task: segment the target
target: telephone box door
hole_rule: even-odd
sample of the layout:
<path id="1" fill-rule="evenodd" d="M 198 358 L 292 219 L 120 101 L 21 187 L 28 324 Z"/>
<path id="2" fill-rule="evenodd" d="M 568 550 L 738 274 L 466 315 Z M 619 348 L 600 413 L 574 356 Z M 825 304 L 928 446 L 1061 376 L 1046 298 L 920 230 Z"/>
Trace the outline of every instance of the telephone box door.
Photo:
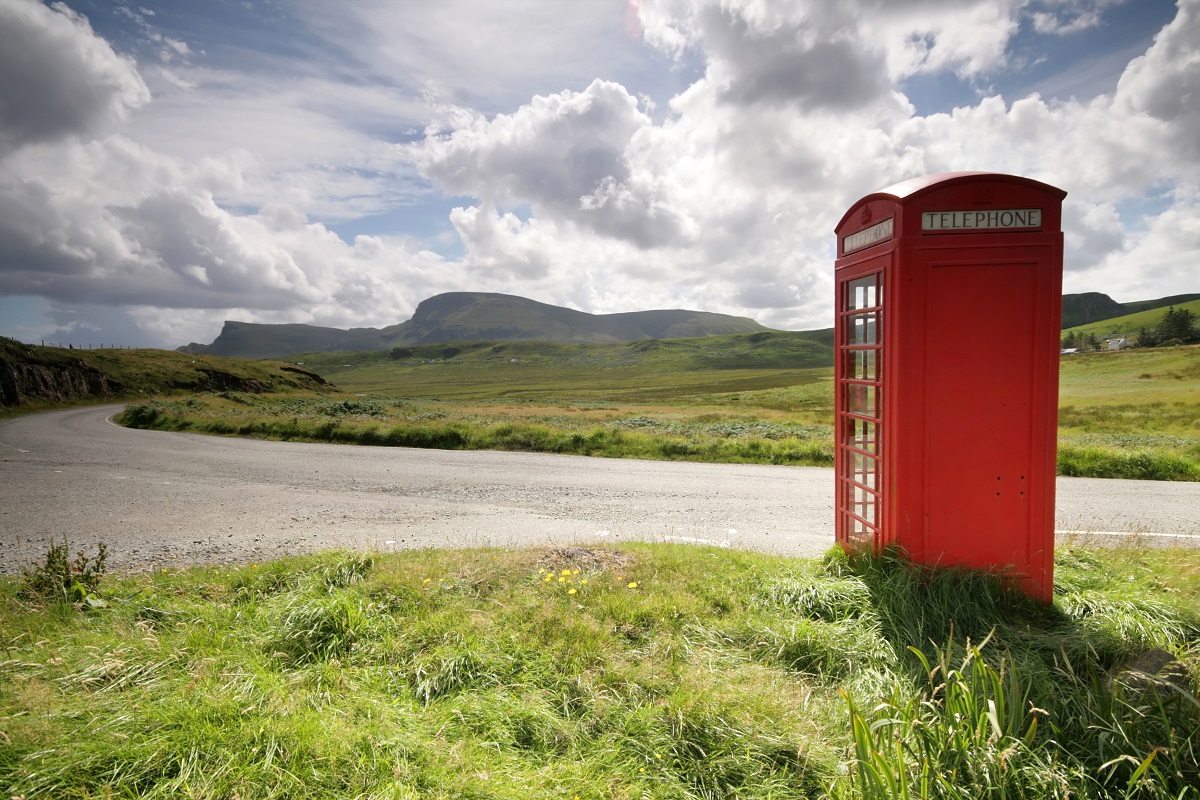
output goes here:
<path id="1" fill-rule="evenodd" d="M 883 506 L 884 471 L 882 433 L 886 424 L 883 388 L 885 309 L 885 256 L 867 261 L 851 273 L 838 277 L 838 315 L 835 343 L 839 365 L 835 394 L 838 424 L 835 468 L 837 475 L 838 516 L 836 526 L 837 540 L 858 549 L 879 546 Z"/>

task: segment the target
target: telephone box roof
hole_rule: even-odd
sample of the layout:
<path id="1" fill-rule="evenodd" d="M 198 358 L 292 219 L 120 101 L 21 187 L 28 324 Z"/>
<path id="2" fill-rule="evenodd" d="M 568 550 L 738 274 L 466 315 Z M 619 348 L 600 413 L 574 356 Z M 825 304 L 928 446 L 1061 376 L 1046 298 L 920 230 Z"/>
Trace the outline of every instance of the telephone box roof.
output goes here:
<path id="1" fill-rule="evenodd" d="M 917 177 L 902 181 L 864 196 L 849 208 L 835 227 L 839 230 L 848 217 L 865 203 L 875 200 L 890 200 L 901 203 L 914 199 L 930 191 L 947 188 L 958 184 L 980 182 L 1007 183 L 1020 185 L 1040 190 L 1060 200 L 1067 196 L 1065 191 L 1051 185 L 1020 176 L 978 171 L 959 171 L 934 174 Z"/>

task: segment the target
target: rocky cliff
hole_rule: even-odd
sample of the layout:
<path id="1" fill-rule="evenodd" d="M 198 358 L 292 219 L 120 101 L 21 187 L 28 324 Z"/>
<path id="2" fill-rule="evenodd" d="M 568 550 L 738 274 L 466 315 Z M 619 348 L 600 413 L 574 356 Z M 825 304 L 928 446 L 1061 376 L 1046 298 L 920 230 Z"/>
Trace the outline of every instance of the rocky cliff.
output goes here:
<path id="1" fill-rule="evenodd" d="M 99 370 L 76 356 L 41 353 L 50 349 L 30 346 L 4 339 L 0 347 L 0 406 L 19 406 L 33 401 L 56 402 L 90 398 L 103 398 L 120 394 L 123 387 Z"/>
<path id="2" fill-rule="evenodd" d="M 155 350 L 66 350 L 28 345 L 0 336 L 0 407 L 14 407 L 32 404 L 50 404 L 92 399 L 116 399 L 182 392 L 231 391 L 254 393 L 277 391 L 324 391 L 337 389 L 317 375 L 289 365 L 261 361 L 249 362 L 206 356 L 192 357 L 184 354 Z"/>

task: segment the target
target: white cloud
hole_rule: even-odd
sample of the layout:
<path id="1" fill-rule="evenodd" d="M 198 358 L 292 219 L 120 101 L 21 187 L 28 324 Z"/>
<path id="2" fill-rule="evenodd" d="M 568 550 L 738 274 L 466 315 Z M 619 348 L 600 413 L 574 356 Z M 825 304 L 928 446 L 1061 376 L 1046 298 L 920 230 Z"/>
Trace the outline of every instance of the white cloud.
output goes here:
<path id="1" fill-rule="evenodd" d="M 1053 35 L 1065 36 L 1101 26 L 1103 22 L 1103 12 L 1108 8 L 1120 4 L 1127 0 L 1051 0 L 1034 5 L 1028 12 L 1035 30 L 1039 33 Z M 1039 4 L 1046 10 L 1038 10 Z"/>
<path id="2" fill-rule="evenodd" d="M 701 0 L 397 5 L 367 0 L 332 7 L 323 0 L 306 0 L 295 7 L 322 49 L 302 65 L 266 51 L 250 67 L 211 59 L 199 42 L 158 30 L 161 17 L 129 10 L 148 49 L 139 70 L 73 13 L 26 0 L 0 0 L 0 74 L 21 76 L 28 61 L 52 79 L 0 80 L 0 100 L 21 113 L 0 115 L 0 295 L 47 297 L 62 329 L 149 330 L 171 343 L 212 339 L 223 319 L 353 326 L 394 324 L 428 295 L 451 290 L 507 291 L 595 312 L 683 306 L 743 315 L 786 329 L 830 324 L 834 223 L 856 198 L 901 179 L 941 171 L 983 169 L 1026 175 L 1066 189 L 1067 291 L 1102 290 L 1126 300 L 1196 290 L 1193 276 L 1178 267 L 1200 257 L 1194 235 L 1200 174 L 1199 0 L 1182 0 L 1178 14 L 1119 81 L 1085 102 L 1046 96 L 1001 97 L 983 88 L 1008 62 L 1021 24 L 1060 36 L 1075 35 L 1102 20 L 1110 0 L 854 0 L 833 4 Z M 450 196 L 445 227 L 462 244 L 453 257 L 433 253 L 437 235 L 335 235 L 339 225 Z M 916 75 L 957 76 L 981 98 L 946 113 L 920 115 L 898 87 Z M 1144 223 L 1122 216 L 1125 201 L 1162 197 L 1167 211 Z M 12 61 L 4 44 L 15 25 L 37 46 Z M 647 78 L 655 59 L 675 59 L 675 70 Z M 674 80 L 683 90 L 655 95 Z"/>
<path id="3" fill-rule="evenodd" d="M 1117 101 L 1120 107 L 1133 114 L 1143 112 L 1171 125 L 1171 150 L 1190 162 L 1192 168 L 1187 178 L 1194 181 L 1196 177 L 1195 163 L 1200 157 L 1200 46 L 1200 0 L 1179 0 L 1179 14 L 1155 38 L 1154 44 L 1146 54 L 1132 61 L 1121 78 L 1117 93 Z"/>
<path id="4" fill-rule="evenodd" d="M 87 21 L 60 3 L 50 8 L 35 0 L 0 0 L 0 76 L 6 76 L 0 83 L 0 157 L 22 145 L 82 134 L 125 118 L 129 111 L 149 101 L 149 92 L 131 59 L 117 55 L 105 41 L 94 35 Z"/>
<path id="5" fill-rule="evenodd" d="M 686 223 L 662 196 L 662 188 L 656 174 L 639 168 L 640 134 L 651 127 L 651 120 L 639 110 L 637 100 L 620 85 L 596 80 L 582 92 L 566 92 L 535 98 L 512 115 L 499 115 L 489 121 L 478 115 L 447 136 L 431 136 L 413 153 L 423 172 L 451 193 L 474 195 L 497 206 L 532 205 L 535 215 L 570 220 L 579 226 L 649 247 L 673 243 L 685 234 Z"/>

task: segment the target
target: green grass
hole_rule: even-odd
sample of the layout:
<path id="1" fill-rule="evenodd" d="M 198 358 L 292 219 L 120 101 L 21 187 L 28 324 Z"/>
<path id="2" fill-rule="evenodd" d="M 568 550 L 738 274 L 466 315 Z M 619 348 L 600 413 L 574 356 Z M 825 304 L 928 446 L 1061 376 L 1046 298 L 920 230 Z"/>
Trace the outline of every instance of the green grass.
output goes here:
<path id="1" fill-rule="evenodd" d="M 1195 798 L 1200 781 L 1200 709 L 1195 690 L 1200 641 L 1200 561 L 1194 551 L 1060 550 L 1054 607 L 1037 607 L 986 575 L 919 570 L 896 558 L 804 560 L 677 545 L 632 545 L 622 549 L 418 551 L 387 555 L 328 554 L 239 567 L 199 568 L 107 579 L 99 589 L 108 606 L 91 610 L 18 598 L 19 579 L 0 578 L 0 791 L 27 798 L 530 798 L 757 798 L 996 797 Z M 1123 675 L 1119 665 L 1152 646 L 1179 657 L 1191 675 L 1155 682 Z"/>
<path id="2" fill-rule="evenodd" d="M 1200 481 L 1200 347 L 1192 346 L 1069 355 L 1062 358 L 1060 373 L 1059 472 L 1066 475 Z"/>
<path id="3" fill-rule="evenodd" d="M 777 332 L 601 344 L 566 344 L 543 342 L 466 342 L 404 347 L 388 352 L 299 355 L 296 360 L 351 392 L 376 393 L 461 402 L 501 399 L 526 402 L 687 402 L 696 395 L 770 389 L 808 383 L 814 370 L 827 371 L 832 361 L 831 332 Z"/>
<path id="4" fill-rule="evenodd" d="M 168 430 L 348 444 L 434 448 L 513 450 L 630 458 L 816 465 L 833 464 L 830 426 L 748 420 L 719 413 L 669 417 L 614 412 L 604 405 L 535 410 L 494 404 L 485 408 L 411 402 L 403 399 L 372 396 L 350 399 L 304 396 L 261 396 L 227 393 L 172 401 L 155 401 L 130 407 L 117 419 L 128 426 Z"/>
<path id="5" fill-rule="evenodd" d="M 677 361 L 694 357 L 700 340 L 685 340 L 678 353 L 670 343 L 646 350 L 653 363 L 582 365 L 578 361 L 602 357 L 591 346 L 514 344 L 520 363 L 490 361 L 491 346 L 475 348 L 473 362 L 462 353 L 428 364 L 421 353 L 404 363 L 360 353 L 367 365 L 344 367 L 333 378 L 350 391 L 385 385 L 404 395 L 279 397 L 229 393 L 134 406 L 125 417 L 125 424 L 205 433 L 362 444 L 467 449 L 524 450 L 613 457 L 786 464 L 830 465 L 833 451 L 833 389 L 830 369 L 693 371 Z M 1073 355 L 1062 360 L 1059 427 L 1059 471 L 1062 475 L 1200 481 L 1200 346 Z M 726 342 L 751 347 L 750 337 L 725 337 Z M 629 354 L 629 345 L 612 345 L 609 352 Z"/>

